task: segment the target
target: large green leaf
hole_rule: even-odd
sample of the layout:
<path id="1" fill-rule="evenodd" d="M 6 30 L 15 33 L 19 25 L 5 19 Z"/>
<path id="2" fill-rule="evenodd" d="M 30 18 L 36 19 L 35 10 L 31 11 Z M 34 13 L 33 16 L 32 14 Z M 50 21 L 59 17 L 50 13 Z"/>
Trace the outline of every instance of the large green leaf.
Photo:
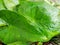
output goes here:
<path id="1" fill-rule="evenodd" d="M 47 37 L 44 35 L 44 33 L 42 32 L 41 33 L 36 30 L 35 27 L 29 24 L 28 21 L 25 17 L 23 17 L 22 15 L 19 15 L 15 13 L 7 10 L 2 10 L 2 11 L 0 11 L 0 18 L 4 20 L 4 22 L 6 22 L 5 25 L 2 26 L 0 26 L 0 40 L 2 40 L 4 43 L 8 44 L 8 43 L 12 43 L 16 41 L 35 42 L 35 41 L 43 41 L 43 40 L 45 41 L 48 40 Z M 7 24 L 8 24 L 8 25 Z M 7 26 L 6 25 L 7 25 Z M 2 35 L 1 34 L 2 34 Z"/>
<path id="2" fill-rule="evenodd" d="M 45 42 L 50 40 L 51 38 L 60 33 L 60 23 L 59 19 L 60 21 L 59 10 L 58 9 L 50 5 L 45 2 L 40 2 L 26 1 L 21 1 L 20 5 L 19 3 L 15 3 L 13 0 L 7 1 L 9 0 L 4 0 L 4 3 L 7 9 L 8 10 L 1 10 L 0 13 L 0 40 L 7 44 L 12 43 L 13 43 L 13 44 L 10 45 L 16 44 L 15 43 L 12 42 L 18 42 L 18 41 L 22 42 L 20 45 L 29 45 L 26 43 L 23 42 L 38 42 L 37 41 L 41 42 Z M 13 2 L 10 2 L 11 1 Z M 2 5 L 3 7 L 3 4 Z M 9 6 L 10 5 L 12 6 Z M 14 11 L 11 11 L 12 10 Z"/>
<path id="3" fill-rule="evenodd" d="M 46 41 L 50 40 L 53 36 L 54 36 L 60 32 L 60 25 L 59 27 L 60 23 L 59 19 L 60 21 L 59 16 L 59 10 L 56 8 L 52 6 L 45 2 L 37 2 L 25 1 L 27 2 L 22 2 L 19 7 L 15 8 L 18 9 L 16 11 L 17 13 L 22 15 L 27 19 L 29 24 L 35 27 L 37 33 L 38 31 L 42 37 L 42 35 L 46 35 L 44 36 L 46 37 L 43 39 L 41 38 L 43 42 L 45 38 L 45 42 Z M 41 40 L 36 40 L 38 41 L 39 41 Z M 35 40 L 37 39 L 33 39 Z M 43 33 L 44 34 L 42 34 L 42 33 Z M 39 37 L 38 36 L 38 38 L 39 38 Z M 33 40 L 32 39 L 32 41 L 33 41 Z"/>

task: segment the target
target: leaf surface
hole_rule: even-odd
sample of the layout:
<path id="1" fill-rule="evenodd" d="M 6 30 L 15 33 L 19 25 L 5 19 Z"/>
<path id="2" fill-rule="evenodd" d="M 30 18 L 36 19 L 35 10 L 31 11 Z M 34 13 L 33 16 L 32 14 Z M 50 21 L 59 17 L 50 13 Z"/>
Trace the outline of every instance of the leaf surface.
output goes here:
<path id="1" fill-rule="evenodd" d="M 59 10 L 58 9 L 50 5 L 45 2 L 39 2 L 25 1 L 21 1 L 20 5 L 19 3 L 15 3 L 13 0 L 9 0 L 8 2 L 8 0 L 4 0 L 4 3 L 7 8 L 7 10 L 1 10 L 0 13 L 0 20 L 1 18 L 0 23 L 1 21 L 0 26 L 0 41 L 1 39 L 4 43 L 9 44 L 11 43 L 16 44 L 14 42 L 22 41 L 20 42 L 22 42 L 21 45 L 23 45 L 25 41 L 26 42 L 37 42 L 37 41 L 41 42 L 45 42 L 50 40 L 51 38 L 60 33 L 60 23 L 59 19 L 60 21 Z M 27 44 L 25 43 L 25 45 L 29 45 Z M 10 5 L 12 6 L 9 6 Z"/>

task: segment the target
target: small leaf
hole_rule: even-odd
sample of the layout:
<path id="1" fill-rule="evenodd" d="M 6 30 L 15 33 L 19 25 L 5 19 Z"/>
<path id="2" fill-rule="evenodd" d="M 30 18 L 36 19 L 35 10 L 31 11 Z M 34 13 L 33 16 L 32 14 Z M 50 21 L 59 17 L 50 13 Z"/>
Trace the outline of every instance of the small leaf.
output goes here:
<path id="1" fill-rule="evenodd" d="M 19 1 L 17 0 L 3 0 L 5 5 L 6 6 L 8 10 L 13 10 L 15 6 L 19 4 Z"/>

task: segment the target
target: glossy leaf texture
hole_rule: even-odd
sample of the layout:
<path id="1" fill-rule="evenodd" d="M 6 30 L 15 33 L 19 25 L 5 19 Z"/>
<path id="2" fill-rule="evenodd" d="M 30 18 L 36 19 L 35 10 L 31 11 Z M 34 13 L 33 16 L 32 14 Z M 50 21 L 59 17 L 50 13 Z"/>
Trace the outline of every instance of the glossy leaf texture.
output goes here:
<path id="1" fill-rule="evenodd" d="M 3 3 L 0 3 L 0 5 L 4 6 L 2 5 L 6 6 L 3 8 L 8 8 L 4 10 L 5 9 L 1 9 L 0 12 L 0 20 L 1 18 L 0 23 L 0 40 L 7 44 L 10 44 L 11 42 L 11 45 L 16 43 L 13 42 L 18 42 L 15 44 L 20 43 L 18 41 L 22 42 L 20 45 L 25 45 L 23 44 L 27 45 L 29 44 L 23 42 L 44 42 L 45 42 L 50 40 L 51 38 L 60 33 L 60 20 L 59 22 L 60 19 L 59 10 L 56 8 L 43 1 L 43 2 L 36 1 L 38 2 L 34 1 L 35 2 L 31 1 L 21 1 L 21 2 L 18 0 L 16 0 L 18 2 L 15 2 L 15 0 L 10 0 L 9 1 L 7 0 L 3 0 Z M 0 8 L 2 8 L 1 6 Z"/>

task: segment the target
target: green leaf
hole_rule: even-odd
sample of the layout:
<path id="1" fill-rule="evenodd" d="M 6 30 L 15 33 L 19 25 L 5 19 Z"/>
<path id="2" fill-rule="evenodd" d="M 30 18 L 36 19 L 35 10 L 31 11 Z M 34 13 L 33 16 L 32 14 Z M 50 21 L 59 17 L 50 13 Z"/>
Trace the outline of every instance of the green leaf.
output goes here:
<path id="1" fill-rule="evenodd" d="M 38 41 L 41 42 L 45 42 L 50 40 L 51 38 L 60 33 L 60 23 L 59 19 L 60 21 L 59 10 L 58 9 L 50 5 L 45 2 L 39 2 L 25 1 L 21 1 L 21 2 L 18 6 L 18 3 L 16 3 L 12 0 L 7 1 L 9 0 L 4 0 L 4 3 L 7 8 L 7 10 L 1 10 L 0 13 L 0 18 L 1 20 L 0 21 L 3 23 L 0 23 L 1 27 L 0 25 L 0 40 L 5 43 L 8 44 L 12 44 L 10 45 L 18 44 L 13 42 L 19 42 L 17 41 L 21 42 L 21 45 L 28 45 L 30 44 L 24 42 L 36 42 Z M 11 11 L 12 10 L 14 11 Z"/>
<path id="2" fill-rule="evenodd" d="M 3 1 L 5 5 L 8 10 L 14 10 L 15 6 L 19 4 L 19 0 L 3 0 Z"/>
<path id="3" fill-rule="evenodd" d="M 59 30 L 60 26 L 58 25 L 60 25 L 60 21 L 58 20 L 60 20 L 58 14 L 59 16 L 59 10 L 56 8 L 52 6 L 45 2 L 33 2 L 29 1 L 25 1 L 21 3 L 20 6 L 16 8 L 17 10 L 16 11 L 17 13 L 22 15 L 27 19 L 29 24 L 35 27 L 36 31 L 40 33 L 41 37 L 43 35 L 46 37 L 44 38 L 45 39 L 41 38 L 43 43 L 44 39 L 46 41 L 48 41 L 49 40 L 57 34 L 59 34 L 60 30 L 60 28 Z M 36 41 L 41 41 L 39 40 L 38 40 Z M 35 38 L 34 40 L 36 40 Z M 38 36 L 38 38 L 39 38 L 39 37 Z M 33 40 L 32 39 L 32 41 L 33 41 Z"/>
<path id="4" fill-rule="evenodd" d="M 7 28 L 5 25 L 4 27 L 6 28 L 3 28 L 3 31 L 1 26 L 0 31 L 1 29 L 0 34 L 0 41 L 1 39 L 4 43 L 9 44 L 7 43 L 12 43 L 16 41 L 22 41 L 29 42 L 42 41 L 47 39 L 45 39 L 46 37 L 43 33 L 39 33 L 35 28 L 34 26 L 30 25 L 25 17 L 21 15 L 19 15 L 13 12 L 7 10 L 4 10 L 0 11 L 0 18 L 2 18 L 5 22 L 9 23 L 8 24 Z M 21 19 L 22 19 L 22 20 L 21 21 Z M 1 36 L 1 34 L 2 34 L 2 35 Z M 43 35 L 40 35 L 41 34 Z"/>

